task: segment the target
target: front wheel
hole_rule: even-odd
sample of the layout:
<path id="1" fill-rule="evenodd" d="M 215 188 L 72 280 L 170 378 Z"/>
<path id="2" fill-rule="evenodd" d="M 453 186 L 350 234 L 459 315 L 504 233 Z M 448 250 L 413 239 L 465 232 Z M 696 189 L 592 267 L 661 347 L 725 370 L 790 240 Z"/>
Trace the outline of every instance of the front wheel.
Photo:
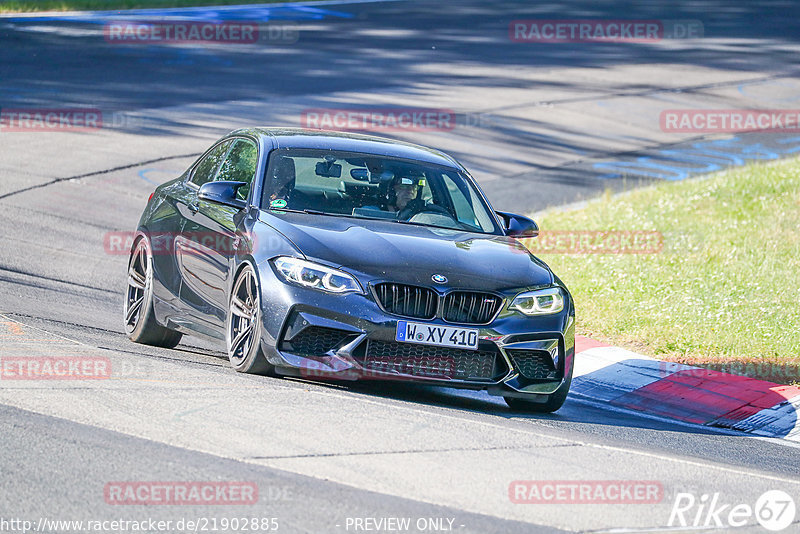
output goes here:
<path id="1" fill-rule="evenodd" d="M 129 260 L 127 288 L 124 305 L 125 332 L 132 341 L 139 343 L 169 348 L 174 348 L 181 340 L 183 334 L 167 328 L 157 323 L 153 309 L 153 274 L 151 249 L 147 237 L 142 237 L 137 241 Z"/>
<path id="2" fill-rule="evenodd" d="M 547 396 L 546 402 L 536 402 L 516 397 L 504 397 L 505 401 L 510 408 L 515 410 L 536 413 L 551 413 L 556 411 L 562 407 L 568 395 L 571 384 L 573 369 L 571 365 L 566 379 L 562 385 L 553 393 Z M 573 366 L 574 364 L 574 356 L 573 358 Z"/>
<path id="3" fill-rule="evenodd" d="M 227 320 L 226 335 L 228 354 L 231 365 L 236 371 L 251 374 L 274 375 L 274 368 L 266 359 L 261 349 L 262 317 L 260 298 L 261 292 L 255 271 L 251 265 L 247 264 L 241 271 L 235 281 L 231 295 Z"/>

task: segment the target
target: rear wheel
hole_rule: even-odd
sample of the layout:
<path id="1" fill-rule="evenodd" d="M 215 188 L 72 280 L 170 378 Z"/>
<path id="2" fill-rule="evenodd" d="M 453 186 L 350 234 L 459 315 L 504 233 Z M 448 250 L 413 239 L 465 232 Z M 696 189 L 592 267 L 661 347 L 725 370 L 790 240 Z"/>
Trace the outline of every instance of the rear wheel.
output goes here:
<path id="1" fill-rule="evenodd" d="M 230 300 L 226 330 L 226 337 L 228 352 L 228 356 L 232 366 L 236 371 L 253 374 L 270 375 L 274 374 L 274 367 L 268 363 L 261 349 L 262 323 L 262 316 L 260 298 L 260 289 L 256 275 L 252 266 L 247 264 L 240 272 L 234 284 Z"/>
<path id="2" fill-rule="evenodd" d="M 162 326 L 156 321 L 153 309 L 153 276 L 151 248 L 146 237 L 142 237 L 137 241 L 129 260 L 127 288 L 124 305 L 124 317 L 126 334 L 133 342 L 170 348 L 175 347 L 181 340 L 182 334 Z"/>

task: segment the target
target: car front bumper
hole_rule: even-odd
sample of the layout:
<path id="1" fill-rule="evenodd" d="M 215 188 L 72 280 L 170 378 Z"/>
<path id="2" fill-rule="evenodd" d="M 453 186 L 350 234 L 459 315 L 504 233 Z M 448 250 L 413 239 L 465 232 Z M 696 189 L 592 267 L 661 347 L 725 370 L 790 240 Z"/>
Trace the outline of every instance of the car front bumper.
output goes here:
<path id="1" fill-rule="evenodd" d="M 530 317 L 507 309 L 509 298 L 505 300 L 498 314 L 491 323 L 485 325 L 451 324 L 440 319 L 426 320 L 402 317 L 384 312 L 370 292 L 335 295 L 282 282 L 266 261 L 259 270 L 262 288 L 263 352 L 279 374 L 319 380 L 369 380 L 407 381 L 443 386 L 487 390 L 490 394 L 528 398 L 552 394 L 570 379 L 575 350 L 574 313 L 571 297 L 567 296 L 563 312 L 546 316 Z M 479 350 L 447 348 L 395 341 L 397 323 L 404 320 L 433 325 L 478 329 Z"/>

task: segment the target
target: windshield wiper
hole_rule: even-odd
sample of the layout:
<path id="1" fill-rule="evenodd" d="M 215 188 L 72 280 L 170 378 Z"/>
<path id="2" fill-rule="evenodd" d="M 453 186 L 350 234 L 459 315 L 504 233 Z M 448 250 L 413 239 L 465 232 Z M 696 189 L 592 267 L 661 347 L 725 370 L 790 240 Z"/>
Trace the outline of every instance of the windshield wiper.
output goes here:
<path id="1" fill-rule="evenodd" d="M 279 211 L 296 213 L 300 213 L 316 215 L 333 215 L 328 213 L 321 211 L 310 209 L 302 209 L 302 210 L 287 208 L 286 207 L 282 208 L 270 207 L 269 210 L 272 211 Z"/>
<path id="2" fill-rule="evenodd" d="M 396 220 L 379 217 L 374 217 L 354 215 L 343 213 L 333 213 L 310 209 L 301 209 L 303 210 L 287 208 L 269 208 L 269 210 L 296 213 L 300 213 L 316 215 L 324 215 L 336 217 L 341 217 L 361 219 L 372 220 L 381 220 L 391 222 L 397 222 Z"/>
<path id="3" fill-rule="evenodd" d="M 463 226 L 459 227 L 451 227 L 436 225 L 425 223 L 415 222 L 404 220 L 393 220 L 385 219 L 393 222 L 417 226 L 424 227 L 444 229 L 456 231 L 485 234 L 488 233 L 478 229 L 470 226 L 460 222 L 457 223 Z"/>
<path id="4" fill-rule="evenodd" d="M 387 219 L 392 222 L 403 224 L 419 226 L 424 227 L 429 227 L 445 229 L 456 230 L 460 230 L 459 228 L 451 227 L 440 226 L 427 223 L 414 222 L 407 220 L 401 220 L 399 219 L 395 220 Z"/>

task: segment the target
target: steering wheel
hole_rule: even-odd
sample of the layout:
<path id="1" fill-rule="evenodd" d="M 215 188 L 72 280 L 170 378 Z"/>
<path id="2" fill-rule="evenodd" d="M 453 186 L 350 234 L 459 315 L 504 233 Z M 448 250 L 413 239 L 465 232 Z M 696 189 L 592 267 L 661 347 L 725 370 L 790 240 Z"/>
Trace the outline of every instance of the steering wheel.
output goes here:
<path id="1" fill-rule="evenodd" d="M 426 204 L 423 208 L 408 219 L 409 222 L 416 222 L 430 224 L 436 224 L 440 222 L 444 222 L 445 217 L 447 223 L 458 222 L 449 211 L 442 207 L 435 204 Z"/>
<path id="2" fill-rule="evenodd" d="M 417 214 L 429 212 L 427 213 L 439 213 L 444 214 L 452 218 L 453 218 L 452 214 L 446 209 L 441 206 L 431 203 L 425 205 Z"/>

